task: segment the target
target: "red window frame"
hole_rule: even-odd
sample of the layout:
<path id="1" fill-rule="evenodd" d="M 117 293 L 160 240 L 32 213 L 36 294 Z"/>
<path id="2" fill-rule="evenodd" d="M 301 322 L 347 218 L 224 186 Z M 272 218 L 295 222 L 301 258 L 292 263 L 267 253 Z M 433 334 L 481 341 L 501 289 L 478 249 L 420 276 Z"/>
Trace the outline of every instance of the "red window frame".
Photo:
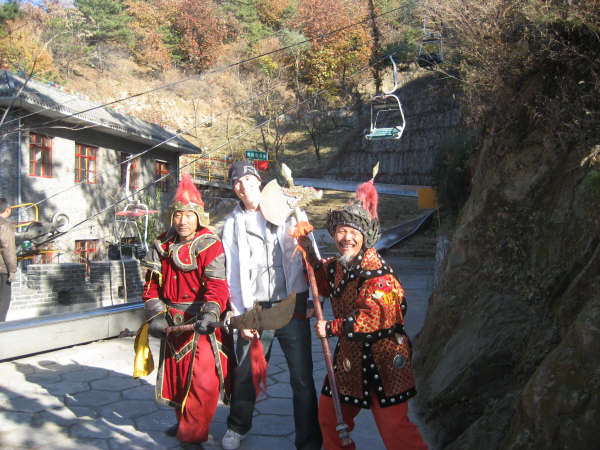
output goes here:
<path id="1" fill-rule="evenodd" d="M 96 239 L 94 240 L 75 240 L 75 253 L 78 257 L 78 262 L 88 265 L 89 261 L 98 260 L 98 240 Z"/>
<path id="2" fill-rule="evenodd" d="M 169 188 L 169 176 L 168 178 L 169 173 L 168 162 L 160 161 L 156 160 L 156 166 L 155 170 L 157 178 L 161 179 L 157 182 L 159 192 L 168 192 Z"/>
<path id="3" fill-rule="evenodd" d="M 52 137 L 30 133 L 29 138 L 29 175 L 35 177 L 52 178 Z"/>
<path id="4" fill-rule="evenodd" d="M 38 264 L 53 264 L 54 258 L 54 252 L 51 251 L 55 249 L 53 243 L 46 243 L 40 253 L 40 254 L 35 255 L 33 259 L 33 263 Z"/>
<path id="5" fill-rule="evenodd" d="M 75 183 L 79 183 L 84 182 L 88 184 L 96 184 L 97 166 L 97 147 L 94 147 L 76 143 L 75 152 Z"/>
<path id="6" fill-rule="evenodd" d="M 54 254 L 53 252 L 50 252 L 46 253 L 42 253 L 40 256 L 39 254 L 40 260 L 39 264 L 53 264 L 53 258 Z"/>
<path id="7" fill-rule="evenodd" d="M 133 190 L 137 189 L 138 185 L 137 180 L 138 176 L 137 163 L 138 159 L 132 159 L 130 166 L 130 171 L 129 188 Z M 121 153 L 121 186 L 125 186 L 127 168 L 128 164 L 124 162 L 132 155 Z"/>

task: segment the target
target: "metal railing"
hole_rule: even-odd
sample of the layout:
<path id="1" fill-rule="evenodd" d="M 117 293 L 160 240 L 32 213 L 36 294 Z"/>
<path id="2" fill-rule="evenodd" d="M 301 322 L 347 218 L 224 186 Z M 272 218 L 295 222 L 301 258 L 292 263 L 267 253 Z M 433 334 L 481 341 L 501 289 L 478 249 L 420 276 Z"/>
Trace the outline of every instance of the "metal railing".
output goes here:
<path id="1" fill-rule="evenodd" d="M 184 156 L 183 161 L 186 170 L 193 179 L 202 179 L 206 181 L 228 183 L 228 171 L 232 161 L 229 157 Z"/>

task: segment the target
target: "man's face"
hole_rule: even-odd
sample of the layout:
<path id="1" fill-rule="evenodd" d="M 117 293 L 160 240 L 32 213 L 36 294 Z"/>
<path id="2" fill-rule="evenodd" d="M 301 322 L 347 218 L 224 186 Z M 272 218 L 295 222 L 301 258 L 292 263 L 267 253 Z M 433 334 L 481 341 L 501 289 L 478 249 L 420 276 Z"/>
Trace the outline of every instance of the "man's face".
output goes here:
<path id="1" fill-rule="evenodd" d="M 338 225 L 335 230 L 334 239 L 335 244 L 338 251 L 343 258 L 348 261 L 352 261 L 357 256 L 361 249 L 363 244 L 363 236 L 361 232 L 354 228 L 344 225 Z"/>
<path id="2" fill-rule="evenodd" d="M 11 214 L 11 208 L 9 207 L 8 209 L 7 207 L 4 211 L 0 213 L 0 217 L 4 218 L 4 219 L 8 218 Z"/>
<path id="3" fill-rule="evenodd" d="M 247 210 L 253 211 L 257 209 L 260 202 L 261 195 L 260 190 L 260 181 L 253 175 L 247 174 L 237 180 L 234 185 L 233 188 L 237 196 L 243 203 Z"/>
<path id="4" fill-rule="evenodd" d="M 184 241 L 191 239 L 195 234 L 198 228 L 198 219 L 195 213 L 191 211 L 184 211 L 178 210 L 173 215 L 173 224 L 178 235 L 181 240 Z"/>

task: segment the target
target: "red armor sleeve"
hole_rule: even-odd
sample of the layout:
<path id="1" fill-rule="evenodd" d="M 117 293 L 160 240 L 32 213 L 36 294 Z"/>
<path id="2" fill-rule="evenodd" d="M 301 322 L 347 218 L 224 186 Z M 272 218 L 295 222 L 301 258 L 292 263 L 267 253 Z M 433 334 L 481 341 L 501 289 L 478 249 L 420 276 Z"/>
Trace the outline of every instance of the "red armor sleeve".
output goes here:
<path id="1" fill-rule="evenodd" d="M 203 270 L 202 282 L 205 286 L 204 297 L 205 302 L 214 302 L 218 304 L 223 312 L 226 308 L 229 295 L 229 290 L 225 275 L 225 259 L 223 247 L 221 241 L 216 242 L 198 255 L 198 267 Z"/>
<path id="2" fill-rule="evenodd" d="M 393 275 L 388 274 L 383 276 L 369 279 L 364 282 L 360 289 L 355 303 L 354 326 L 354 331 L 358 333 L 368 333 L 379 330 L 389 328 L 398 323 L 402 323 L 402 317 L 399 306 L 404 296 L 404 293 L 398 281 Z"/>

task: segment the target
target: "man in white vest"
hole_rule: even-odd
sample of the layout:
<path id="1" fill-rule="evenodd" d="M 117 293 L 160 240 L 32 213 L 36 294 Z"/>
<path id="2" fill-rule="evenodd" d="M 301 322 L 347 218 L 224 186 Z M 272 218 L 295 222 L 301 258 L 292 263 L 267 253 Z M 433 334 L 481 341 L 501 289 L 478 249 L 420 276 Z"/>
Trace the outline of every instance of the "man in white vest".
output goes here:
<path id="1" fill-rule="evenodd" d="M 267 221 L 260 210 L 261 188 L 261 178 L 255 167 L 246 160 L 233 163 L 229 173 L 229 179 L 240 202 L 225 221 L 222 238 L 226 259 L 226 275 L 230 290 L 230 304 L 235 316 L 241 314 L 252 308 L 257 301 L 263 308 L 269 308 L 296 291 L 296 307 L 293 319 L 284 327 L 277 330 L 264 330 L 259 334 L 258 330 L 239 329 L 236 344 L 236 356 L 238 365 L 233 374 L 228 429 L 222 440 L 222 447 L 227 450 L 237 449 L 251 428 L 256 394 L 252 378 L 252 367 L 249 349 L 253 338 L 260 338 L 268 362 L 273 339 L 277 338 L 288 362 L 293 397 L 296 449 L 317 450 L 321 448 L 322 440 L 318 422 L 318 411 L 313 376 L 309 319 L 313 314 L 312 302 L 308 302 L 308 288 L 299 252 L 292 256 L 297 243 L 288 233 L 288 229 L 296 223 L 296 218 L 291 215 L 283 226 L 277 226 Z M 303 212 L 300 220 L 308 220 Z"/>

